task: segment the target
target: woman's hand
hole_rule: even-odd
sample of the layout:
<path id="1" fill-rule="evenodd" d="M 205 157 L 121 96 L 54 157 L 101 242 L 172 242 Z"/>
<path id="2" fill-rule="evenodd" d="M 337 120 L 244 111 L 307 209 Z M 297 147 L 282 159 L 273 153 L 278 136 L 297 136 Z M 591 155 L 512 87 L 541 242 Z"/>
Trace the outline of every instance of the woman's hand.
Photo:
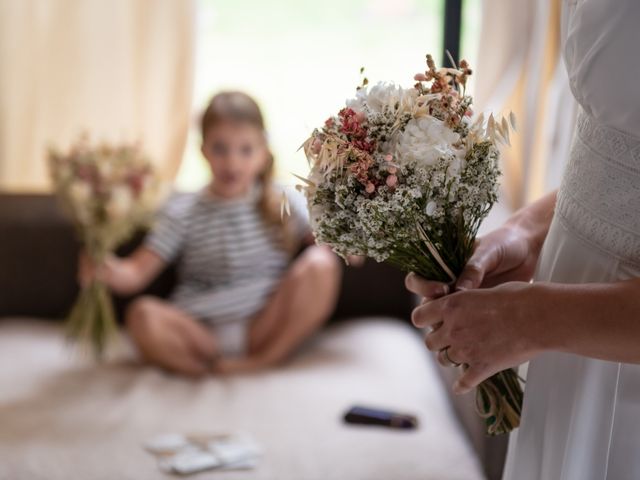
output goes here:
<path id="1" fill-rule="evenodd" d="M 528 237 L 526 231 L 516 226 L 507 224 L 477 240 L 474 252 L 455 284 L 455 290 L 464 290 L 491 287 L 505 282 L 518 281 L 527 282 L 532 278 L 537 262 L 540 250 Z M 418 277 L 414 274 L 408 274 L 407 279 L 407 288 L 424 297 L 427 301 L 438 298 L 449 293 L 451 289 L 448 285 L 442 283 L 420 279 L 420 293 L 410 287 L 416 283 L 410 280 Z"/>
<path id="2" fill-rule="evenodd" d="M 522 282 L 511 282 L 492 288 L 461 291 L 445 297 L 424 303 L 413 311 L 412 322 L 418 327 L 429 327 L 433 330 L 425 336 L 426 347 L 438 354 L 439 363 L 450 367 L 452 362 L 468 366 L 454 386 L 455 393 L 464 393 L 472 389 L 484 380 L 498 372 L 525 362 L 544 349 L 545 345 L 538 316 L 543 315 L 538 308 L 545 303 L 537 286 Z M 431 283 L 414 275 L 407 278 L 407 285 L 412 292 L 428 297 L 433 291 Z"/>
<path id="3" fill-rule="evenodd" d="M 536 337 L 541 330 L 539 317 L 546 315 L 535 311 L 543 305 L 536 292 L 545 289 L 528 283 L 532 278 L 541 249 L 552 219 L 556 200 L 556 192 L 552 192 L 529 206 L 518 211 L 500 228 L 479 239 L 471 257 L 455 285 L 456 293 L 443 299 L 451 290 L 449 285 L 424 279 L 414 274 L 409 274 L 406 279 L 407 288 L 424 298 L 421 305 L 414 310 L 412 318 L 416 326 L 433 328 L 426 338 L 427 348 L 438 352 L 438 360 L 448 366 L 453 362 L 469 366 L 453 388 L 459 393 L 467 392 L 485 379 L 503 369 L 515 366 L 529 359 L 542 348 L 543 341 Z"/>
<path id="4" fill-rule="evenodd" d="M 459 290 L 490 287 L 512 281 L 530 281 L 533 276 L 540 252 L 548 231 L 553 214 L 557 194 L 553 192 L 527 207 L 517 212 L 501 227 L 478 239 L 471 257 L 456 282 L 455 288 Z M 448 285 L 437 282 L 430 282 L 422 287 L 422 295 L 428 300 L 446 295 L 451 290 Z"/>
<path id="5" fill-rule="evenodd" d="M 366 257 L 362 256 L 354 255 L 349 255 L 347 258 L 347 265 L 358 268 L 363 266 L 364 265 L 366 261 Z"/>
<path id="6" fill-rule="evenodd" d="M 425 338 L 428 349 L 439 352 L 437 357 L 442 364 L 451 365 L 449 361 L 469 365 L 454 387 L 457 393 L 463 393 L 473 388 L 485 379 L 501 370 L 518 365 L 545 351 L 557 351 L 615 362 L 640 364 L 640 323 L 637 316 L 640 311 L 640 278 L 612 283 L 565 284 L 512 282 L 491 288 L 460 291 L 436 300 L 426 302 L 413 311 L 412 320 L 416 326 L 432 328 Z M 431 293 L 431 284 L 417 276 L 411 276 L 406 280 L 410 290 L 422 295 Z"/>
<path id="7" fill-rule="evenodd" d="M 507 282 L 516 281 L 528 282 L 532 279 L 540 252 L 540 248 L 530 239 L 526 231 L 518 227 L 507 224 L 477 240 L 474 252 L 456 283 L 456 287 L 461 290 L 477 288 L 487 288 Z"/>

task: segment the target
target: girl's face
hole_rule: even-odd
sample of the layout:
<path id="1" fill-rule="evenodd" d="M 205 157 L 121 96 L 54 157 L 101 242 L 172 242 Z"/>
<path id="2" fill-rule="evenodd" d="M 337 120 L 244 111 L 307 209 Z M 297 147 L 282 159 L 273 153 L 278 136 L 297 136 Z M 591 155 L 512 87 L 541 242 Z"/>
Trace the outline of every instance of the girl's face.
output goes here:
<path id="1" fill-rule="evenodd" d="M 209 164 L 213 174 L 212 190 L 216 195 L 226 198 L 232 198 L 245 195 L 255 183 L 259 176 L 267 166 L 269 154 L 263 132 L 259 128 L 247 123 L 222 122 L 210 127 L 204 134 L 201 151 Z"/>

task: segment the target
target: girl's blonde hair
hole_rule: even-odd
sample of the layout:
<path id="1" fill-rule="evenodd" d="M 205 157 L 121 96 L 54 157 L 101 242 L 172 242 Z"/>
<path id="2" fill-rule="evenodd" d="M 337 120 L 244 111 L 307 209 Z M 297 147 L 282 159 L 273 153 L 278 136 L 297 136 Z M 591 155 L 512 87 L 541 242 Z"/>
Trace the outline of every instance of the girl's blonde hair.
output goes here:
<path id="1" fill-rule="evenodd" d="M 245 93 L 238 91 L 225 91 L 217 94 L 211 99 L 201 118 L 201 131 L 203 139 L 207 131 L 217 124 L 225 122 L 233 122 L 249 124 L 261 130 L 265 135 L 266 142 L 266 130 L 263 115 L 256 101 Z M 267 146 L 267 164 L 258 177 L 261 184 L 261 195 L 258 204 L 264 220 L 267 224 L 277 226 L 282 229 L 285 246 L 292 253 L 298 246 L 292 237 L 288 223 L 288 216 L 281 220 L 280 209 L 280 196 L 273 185 L 274 165 L 274 157 Z"/>

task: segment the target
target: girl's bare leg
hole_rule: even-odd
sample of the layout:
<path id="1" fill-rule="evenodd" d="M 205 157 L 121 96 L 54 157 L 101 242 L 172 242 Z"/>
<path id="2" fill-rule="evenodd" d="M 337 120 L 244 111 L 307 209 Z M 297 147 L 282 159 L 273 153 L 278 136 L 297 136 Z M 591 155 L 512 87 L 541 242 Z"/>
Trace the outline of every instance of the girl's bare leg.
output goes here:
<path id="1" fill-rule="evenodd" d="M 223 359 L 218 364 L 218 370 L 226 373 L 255 369 L 276 364 L 282 361 L 317 330 L 328 319 L 334 308 L 339 291 L 341 270 L 338 259 L 327 247 L 311 246 L 306 249 L 292 264 L 274 295 L 259 316 L 253 321 L 249 335 L 249 356 L 243 359 Z"/>
<path id="2" fill-rule="evenodd" d="M 192 317 L 168 303 L 154 297 L 146 296 L 134 301 L 128 308 L 125 316 L 127 329 L 132 339 L 145 359 L 150 362 L 174 372 L 195 376 L 203 375 L 209 371 L 218 354 L 215 339 L 211 332 Z"/>

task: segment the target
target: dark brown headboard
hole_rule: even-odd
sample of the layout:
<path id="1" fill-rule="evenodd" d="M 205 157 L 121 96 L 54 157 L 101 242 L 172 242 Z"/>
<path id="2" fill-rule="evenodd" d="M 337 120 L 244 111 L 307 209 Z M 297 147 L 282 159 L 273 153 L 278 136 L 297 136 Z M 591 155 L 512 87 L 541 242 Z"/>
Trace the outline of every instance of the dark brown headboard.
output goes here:
<path id="1" fill-rule="evenodd" d="M 78 290 L 75 278 L 79 245 L 75 238 L 74 231 L 52 195 L 0 194 L 0 316 L 32 316 L 52 318 L 64 317 Z M 369 261 L 361 268 L 344 267 L 342 292 L 333 319 L 371 315 L 382 315 L 408 319 L 413 303 L 411 295 L 404 289 L 403 274 L 388 266 Z M 175 282 L 175 269 L 171 266 L 144 292 L 164 297 L 169 294 Z M 141 234 L 122 248 L 120 254 L 132 251 L 142 238 Z M 117 308 L 120 312 L 129 299 L 116 299 Z"/>

